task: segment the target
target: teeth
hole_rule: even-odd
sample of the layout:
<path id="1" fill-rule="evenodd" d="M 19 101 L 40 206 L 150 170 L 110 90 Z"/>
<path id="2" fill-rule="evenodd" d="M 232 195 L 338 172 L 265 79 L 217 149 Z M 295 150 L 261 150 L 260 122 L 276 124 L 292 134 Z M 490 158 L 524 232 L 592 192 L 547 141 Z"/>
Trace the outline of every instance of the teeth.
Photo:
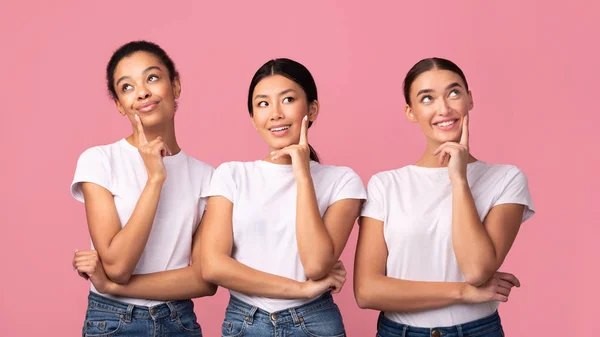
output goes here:
<path id="1" fill-rule="evenodd" d="M 451 125 L 455 123 L 455 120 L 451 120 L 453 121 L 448 121 L 436 124 L 439 125 L 437 126 L 443 127 Z"/>
<path id="2" fill-rule="evenodd" d="M 284 127 L 272 128 L 269 130 L 273 131 L 281 131 L 289 129 L 289 126 L 282 126 Z"/>

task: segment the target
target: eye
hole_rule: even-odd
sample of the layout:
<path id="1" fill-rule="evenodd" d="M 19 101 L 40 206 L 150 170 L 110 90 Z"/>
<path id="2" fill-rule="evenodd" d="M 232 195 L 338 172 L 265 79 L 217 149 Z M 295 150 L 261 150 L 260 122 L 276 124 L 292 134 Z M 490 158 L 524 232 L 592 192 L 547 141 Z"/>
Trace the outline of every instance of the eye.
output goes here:
<path id="1" fill-rule="evenodd" d="M 283 99 L 283 103 L 290 103 L 294 101 L 294 98 L 292 97 L 287 97 Z"/>
<path id="2" fill-rule="evenodd" d="M 461 91 L 454 89 L 456 90 L 452 90 L 449 94 L 449 97 L 455 97 L 459 96 L 460 92 Z"/>
<path id="3" fill-rule="evenodd" d="M 122 87 L 122 91 L 125 92 L 129 91 L 134 87 L 128 84 L 124 84 Z"/>
<path id="4" fill-rule="evenodd" d="M 258 104 L 259 107 L 264 107 L 268 106 L 268 103 L 265 101 L 260 101 Z"/>
<path id="5" fill-rule="evenodd" d="M 433 100 L 432 96 L 428 95 L 426 95 L 421 98 L 421 103 L 425 103 L 426 104 L 432 102 Z"/>
<path id="6" fill-rule="evenodd" d="M 150 82 L 154 82 L 158 80 L 160 78 L 156 75 L 151 75 L 148 77 L 148 81 Z"/>

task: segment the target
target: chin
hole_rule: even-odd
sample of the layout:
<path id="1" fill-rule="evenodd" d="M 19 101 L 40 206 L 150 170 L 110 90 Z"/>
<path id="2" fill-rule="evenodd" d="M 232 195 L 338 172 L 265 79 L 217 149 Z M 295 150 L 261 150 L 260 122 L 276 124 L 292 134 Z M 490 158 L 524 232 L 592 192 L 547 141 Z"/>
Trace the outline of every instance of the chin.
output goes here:
<path id="1" fill-rule="evenodd" d="M 150 125 L 154 125 L 154 126 L 162 124 L 166 122 L 174 119 L 172 114 L 168 115 L 162 112 L 158 111 L 153 111 L 152 113 L 148 114 L 145 116 L 141 116 L 143 121 L 145 121 L 145 123 L 143 124 L 150 126 Z"/>
<path id="2" fill-rule="evenodd" d="M 433 137 L 432 137 L 435 142 L 442 144 L 448 142 L 458 142 L 460 139 L 460 135 L 448 134 L 444 135 L 436 135 Z"/>
<path id="3" fill-rule="evenodd" d="M 271 148 L 276 149 L 281 149 L 286 147 L 293 144 L 293 143 L 282 139 L 272 140 L 274 139 L 269 139 L 267 142 Z"/>

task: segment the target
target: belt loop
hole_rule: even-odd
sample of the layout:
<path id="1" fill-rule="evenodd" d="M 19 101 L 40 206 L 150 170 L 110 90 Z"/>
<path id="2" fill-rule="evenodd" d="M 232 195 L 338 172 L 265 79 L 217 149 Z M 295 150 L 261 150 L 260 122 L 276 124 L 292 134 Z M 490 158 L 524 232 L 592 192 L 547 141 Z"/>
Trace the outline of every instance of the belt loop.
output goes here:
<path id="1" fill-rule="evenodd" d="M 126 323 L 130 323 L 132 319 L 132 314 L 134 307 L 134 305 L 133 304 L 129 304 L 127 310 L 125 317 L 125 321 Z"/>
<path id="2" fill-rule="evenodd" d="M 253 323 L 254 316 L 256 313 L 258 309 L 256 306 L 253 306 L 250 310 L 245 318 L 247 323 L 247 324 L 252 325 Z"/>
<path id="3" fill-rule="evenodd" d="M 177 316 L 177 311 L 174 305 L 170 301 L 166 303 L 170 311 L 170 316 L 171 320 L 175 320 L 176 319 L 178 315 Z"/>
<path id="4" fill-rule="evenodd" d="M 464 335 L 462 330 L 462 326 L 460 324 L 455 327 L 457 327 L 458 337 L 463 337 Z"/>
<path id="5" fill-rule="evenodd" d="M 404 325 L 402 335 L 402 337 L 406 337 L 408 328 L 408 325 Z"/>
<path id="6" fill-rule="evenodd" d="M 301 321 L 298 316 L 296 311 L 295 308 L 290 308 L 289 311 L 293 320 L 294 325 L 297 327 L 300 325 Z"/>

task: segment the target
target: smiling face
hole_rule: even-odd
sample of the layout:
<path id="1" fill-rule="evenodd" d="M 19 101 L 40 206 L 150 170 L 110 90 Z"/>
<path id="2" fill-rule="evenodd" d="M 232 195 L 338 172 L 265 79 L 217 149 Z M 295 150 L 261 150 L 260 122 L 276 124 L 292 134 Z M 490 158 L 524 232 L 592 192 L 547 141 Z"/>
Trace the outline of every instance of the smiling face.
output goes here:
<path id="1" fill-rule="evenodd" d="M 458 74 L 452 71 L 434 68 L 421 74 L 415 79 L 410 88 L 410 105 L 406 105 L 406 116 L 411 122 L 418 123 L 430 144 L 437 145 L 447 142 L 457 142 L 461 137 L 463 119 L 473 107 L 471 92 L 467 90 L 464 82 Z"/>
<path id="2" fill-rule="evenodd" d="M 256 85 L 252 94 L 252 119 L 254 126 L 264 140 L 269 146 L 271 150 L 277 150 L 293 144 L 297 144 L 299 141 L 303 118 L 308 115 L 310 122 L 314 121 L 317 117 L 319 105 L 318 101 L 308 102 L 305 91 L 299 84 L 281 75 L 272 75 L 264 78 Z"/>
<path id="3" fill-rule="evenodd" d="M 118 109 L 122 115 L 126 116 L 133 122 L 137 113 L 145 127 L 157 126 L 173 120 L 175 113 L 175 100 L 179 98 L 181 88 L 179 80 L 176 76 L 172 82 L 169 78 L 169 71 L 160 61 L 160 59 L 151 53 L 140 51 L 123 58 L 117 65 L 114 72 L 114 81 L 113 85 L 117 95 L 115 102 Z"/>

